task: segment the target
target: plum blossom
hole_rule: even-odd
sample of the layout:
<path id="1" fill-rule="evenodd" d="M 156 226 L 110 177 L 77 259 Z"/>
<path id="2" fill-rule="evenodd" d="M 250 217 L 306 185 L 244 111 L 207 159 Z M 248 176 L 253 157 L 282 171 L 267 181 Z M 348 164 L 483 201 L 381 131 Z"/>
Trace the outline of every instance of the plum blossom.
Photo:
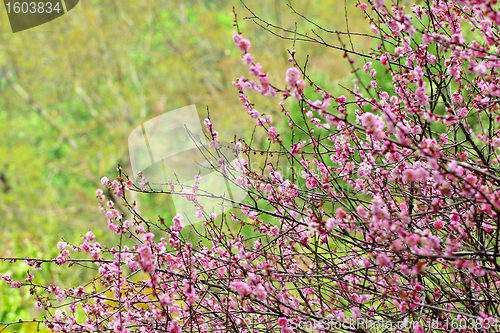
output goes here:
<path id="1" fill-rule="evenodd" d="M 252 293 L 258 300 L 263 301 L 266 299 L 267 293 L 264 287 L 260 284 L 258 285 L 252 289 Z"/>
<path id="2" fill-rule="evenodd" d="M 279 231 L 280 231 L 278 227 L 277 226 L 273 226 L 270 230 L 271 231 L 267 234 L 271 237 L 277 237 L 279 235 Z"/>
<path id="3" fill-rule="evenodd" d="M 242 55 L 242 59 L 244 64 L 247 65 L 251 65 L 253 62 L 253 58 L 250 53 L 246 53 Z"/>
<path id="4" fill-rule="evenodd" d="M 251 45 L 250 41 L 246 39 L 240 38 L 237 43 L 238 48 L 242 51 L 248 51 Z"/>
<path id="5" fill-rule="evenodd" d="M 429 104 L 429 99 L 427 95 L 426 89 L 422 86 L 420 87 L 419 87 L 415 90 L 415 94 L 419 105 L 424 106 Z"/>
<path id="6" fill-rule="evenodd" d="M 299 79 L 300 73 L 298 69 L 294 67 L 290 68 L 286 71 L 286 83 L 290 86 L 294 86 Z"/>
<path id="7" fill-rule="evenodd" d="M 490 322 L 491 305 L 500 302 L 497 290 L 500 279 L 495 254 L 500 202 L 498 187 L 500 141 L 498 101 L 500 94 L 497 26 L 500 22 L 497 0 L 451 0 L 407 7 L 371 0 L 372 10 L 366 17 L 379 45 L 362 55 L 370 61 L 352 71 L 363 71 L 355 83 L 347 82 L 345 96 L 327 81 L 317 78 L 292 51 L 292 68 L 287 69 L 286 84 L 269 83 L 276 73 L 266 73 L 248 52 L 251 43 L 241 37 L 239 24 L 233 40 L 253 81 L 242 76 L 232 81 L 242 105 L 241 112 L 256 120 L 253 135 L 231 137 L 231 146 L 218 141 L 228 130 L 207 118 L 203 123 L 209 146 L 204 148 L 214 169 L 202 177 L 219 177 L 228 193 L 223 194 L 201 189 L 200 176 L 189 175 L 194 185 L 176 184 L 171 179 L 162 191 L 145 190 L 146 182 L 139 179 L 137 188 L 121 167 L 112 182 L 105 176 L 96 192 L 96 205 L 110 231 L 118 236 L 115 246 L 96 242 L 100 235 L 85 231 L 76 244 L 62 241 L 54 245 L 59 252 L 50 259 L 5 258 L 13 262 L 25 262 L 30 268 L 18 281 L 6 273 L 0 277 L 9 288 L 29 288 L 48 330 L 69 333 L 84 331 L 145 332 L 158 328 L 168 332 L 194 331 L 265 330 L 292 332 L 295 325 L 310 322 L 324 316 L 342 323 L 375 316 L 381 309 L 397 318 L 417 316 L 429 324 L 437 312 L 449 320 L 480 316 L 480 323 Z M 42 284 L 31 271 L 44 265 L 77 266 L 97 269 L 90 283 L 76 288 Z M 204 219 L 202 224 L 183 228 L 189 218 L 159 204 L 160 216 L 142 211 L 130 190 L 170 198 L 178 187 L 180 198 L 193 206 L 187 212 Z M 278 96 L 278 101 L 259 107 L 253 95 Z M 345 54 L 346 67 L 355 63 L 350 51 Z M 268 63 L 272 69 L 289 63 L 285 60 Z M 106 188 L 117 195 L 112 199 L 104 195 Z M 470 34 L 463 30 L 468 22 L 475 32 Z M 218 199 L 216 209 L 204 200 Z M 66 303 L 72 315 L 59 308 Z M 415 326 L 414 332 L 423 332 L 425 327 Z M 326 330 L 318 325 L 307 330 Z M 358 4 L 364 12 L 369 6 Z M 255 109 L 265 110 L 266 117 Z"/>
<path id="8" fill-rule="evenodd" d="M 229 287 L 233 290 L 237 292 L 240 296 L 246 296 L 250 293 L 251 289 L 245 282 L 241 281 L 234 281 L 230 283 Z"/>
<path id="9" fill-rule="evenodd" d="M 183 216 L 182 214 L 178 214 L 172 219 L 173 225 L 171 228 L 173 230 L 179 232 L 183 229 L 184 226 L 183 221 Z"/>
<path id="10" fill-rule="evenodd" d="M 383 66 L 388 66 L 389 64 L 389 63 L 387 55 L 384 54 L 380 57 L 380 61 Z"/>
<path id="11" fill-rule="evenodd" d="M 378 265 L 391 268 L 395 265 L 394 264 L 390 258 L 385 255 L 385 254 L 382 253 L 377 256 L 376 261 Z"/>
<path id="12" fill-rule="evenodd" d="M 260 63 L 256 63 L 255 65 L 251 65 L 249 68 L 249 73 L 254 76 L 260 77 L 261 73 L 262 65 L 261 67 Z"/>

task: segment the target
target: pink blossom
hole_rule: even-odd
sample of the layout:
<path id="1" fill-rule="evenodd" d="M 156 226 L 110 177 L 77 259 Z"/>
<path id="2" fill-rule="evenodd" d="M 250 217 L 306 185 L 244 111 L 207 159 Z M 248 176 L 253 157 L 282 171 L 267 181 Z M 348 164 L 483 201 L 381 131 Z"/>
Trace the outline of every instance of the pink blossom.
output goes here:
<path id="1" fill-rule="evenodd" d="M 365 218 L 368 216 L 368 212 L 363 206 L 359 205 L 356 208 L 357 213 L 362 217 Z"/>
<path id="2" fill-rule="evenodd" d="M 352 311 L 353 317 L 354 320 L 359 319 L 361 316 L 361 311 L 359 307 L 353 307 L 351 311 Z"/>
<path id="3" fill-rule="evenodd" d="M 270 126 L 272 127 L 269 127 L 268 132 L 269 137 L 273 138 L 277 135 L 276 128 L 274 126 Z"/>
<path id="4" fill-rule="evenodd" d="M 435 224 L 433 224 L 436 229 L 440 230 L 444 227 L 444 223 L 441 219 L 437 219 L 434 223 Z"/>
<path id="5" fill-rule="evenodd" d="M 180 326 L 176 324 L 173 324 L 169 329 L 169 333 L 181 333 L 182 331 Z"/>
<path id="6" fill-rule="evenodd" d="M 340 207 L 336 209 L 336 217 L 341 220 L 345 219 L 347 216 L 347 215 L 344 210 Z"/>
<path id="7" fill-rule="evenodd" d="M 285 317 L 280 317 L 278 320 L 278 326 L 282 327 L 286 327 L 288 324 L 288 319 Z"/>
<path id="8" fill-rule="evenodd" d="M 392 244 L 392 249 L 397 252 L 401 251 L 402 248 L 403 250 L 403 245 L 401 240 L 399 239 L 395 240 L 394 240 Z"/>
<path id="9" fill-rule="evenodd" d="M 237 44 L 239 49 L 242 51 L 248 51 L 249 47 L 250 49 L 251 44 L 249 40 L 241 38 Z"/>
<path id="10" fill-rule="evenodd" d="M 405 50 L 403 47 L 396 47 L 394 52 L 395 54 L 396 55 L 401 58 L 404 56 Z"/>
<path id="11" fill-rule="evenodd" d="M 418 87 L 415 91 L 416 96 L 418 101 L 420 105 L 428 105 L 428 98 L 426 90 L 424 87 Z"/>
<path id="12" fill-rule="evenodd" d="M 257 110 L 253 109 L 252 110 L 248 112 L 251 118 L 254 119 L 259 119 L 257 118 L 261 115 L 260 114 Z"/>
<path id="13" fill-rule="evenodd" d="M 145 231 L 144 226 L 140 225 L 138 226 L 136 226 L 135 231 L 136 233 L 141 234 L 145 233 Z"/>
<path id="14" fill-rule="evenodd" d="M 332 231 L 338 224 L 338 222 L 333 218 L 328 218 L 325 224 L 326 228 L 328 231 Z"/>
<path id="15" fill-rule="evenodd" d="M 432 36 L 426 33 L 422 34 L 422 42 L 428 45 L 432 43 L 433 39 Z"/>
<path id="16" fill-rule="evenodd" d="M 259 83 L 260 82 L 263 89 L 267 91 L 270 87 L 269 85 L 269 81 L 267 77 L 260 77 L 259 79 Z"/>
<path id="17" fill-rule="evenodd" d="M 242 58 L 245 65 L 251 65 L 253 62 L 253 58 L 250 53 L 246 53 L 242 55 Z"/>
<path id="18" fill-rule="evenodd" d="M 374 0 L 373 3 L 374 3 L 374 7 L 378 9 L 382 9 L 383 8 L 384 0 Z"/>
<path id="19" fill-rule="evenodd" d="M 489 94 L 494 97 L 496 97 L 500 96 L 500 89 L 499 85 L 494 83 L 490 83 L 488 87 Z"/>
<path id="20" fill-rule="evenodd" d="M 172 305 L 175 301 L 175 300 L 171 298 L 171 297 L 166 294 L 160 294 L 158 297 L 159 302 L 161 306 L 166 307 L 168 307 Z"/>
<path id="21" fill-rule="evenodd" d="M 366 128 L 369 129 L 373 129 L 379 125 L 379 119 L 372 113 L 366 113 L 362 116 L 361 120 L 361 124 Z"/>
<path id="22" fill-rule="evenodd" d="M 267 234 L 271 237 L 277 237 L 279 235 L 279 231 L 280 231 L 278 227 L 277 226 L 273 226 L 270 230 L 271 231 Z"/>
<path id="23" fill-rule="evenodd" d="M 306 86 L 306 84 L 305 80 L 301 79 L 299 79 L 296 84 L 297 88 L 297 92 L 300 94 L 304 94 L 303 93 Z"/>
<path id="24" fill-rule="evenodd" d="M 249 73 L 254 76 L 260 77 L 261 73 L 262 65 L 261 67 L 260 63 L 256 63 L 255 65 L 251 65 L 249 68 Z"/>
<path id="25" fill-rule="evenodd" d="M 481 277 L 485 275 L 486 275 L 486 273 L 483 269 L 478 266 L 473 266 L 475 267 L 469 268 L 469 270 L 473 275 L 477 277 Z"/>
<path id="26" fill-rule="evenodd" d="M 235 281 L 231 282 L 229 287 L 233 290 L 237 292 L 240 296 L 245 296 L 249 294 L 251 289 L 250 288 L 245 282 L 239 281 Z"/>
<path id="27" fill-rule="evenodd" d="M 317 187 L 319 183 L 317 179 L 314 177 L 310 177 L 306 179 L 306 187 L 309 189 L 313 189 Z"/>
<path id="28" fill-rule="evenodd" d="M 488 70 L 488 69 L 485 62 L 480 62 L 474 66 L 472 72 L 473 73 L 480 77 L 484 77 L 487 74 Z"/>
<path id="29" fill-rule="evenodd" d="M 252 293 L 258 300 L 263 301 L 266 299 L 267 294 L 264 287 L 260 284 L 259 285 L 255 287 L 252 289 Z"/>
<path id="30" fill-rule="evenodd" d="M 70 245 L 66 242 L 58 242 L 57 244 L 57 248 L 60 250 L 62 250 L 68 246 Z"/>
<path id="31" fill-rule="evenodd" d="M 370 300 L 371 296 L 370 294 L 363 294 L 359 296 L 358 301 L 358 302 L 362 304 L 366 303 Z"/>
<path id="32" fill-rule="evenodd" d="M 103 187 L 104 186 L 108 185 L 109 181 L 110 180 L 106 177 L 102 177 L 101 179 L 101 183 Z"/>
<path id="33" fill-rule="evenodd" d="M 147 232 L 149 233 L 144 234 L 142 238 L 144 240 L 142 241 L 148 242 L 152 242 L 154 238 L 154 234 L 151 232 Z"/>
<path id="34" fill-rule="evenodd" d="M 389 63 L 387 55 L 384 54 L 380 57 L 380 61 L 383 66 L 388 66 L 389 64 Z"/>
<path id="35" fill-rule="evenodd" d="M 286 83 L 290 86 L 294 86 L 297 81 L 298 81 L 300 74 L 299 70 L 297 68 L 293 67 L 291 68 L 289 68 L 286 72 Z"/>
<path id="36" fill-rule="evenodd" d="M 457 104 L 461 104 L 463 100 L 462 94 L 461 96 L 459 93 L 453 93 L 453 98 L 455 103 Z"/>
<path id="37" fill-rule="evenodd" d="M 417 167 L 419 168 L 415 169 L 414 174 L 417 180 L 422 182 L 426 181 L 429 175 L 427 171 L 423 168 L 421 167 Z"/>
<path id="38" fill-rule="evenodd" d="M 242 38 L 240 34 L 234 34 L 232 38 L 235 44 L 238 45 Z"/>
<path id="39" fill-rule="evenodd" d="M 373 133 L 372 136 L 374 141 L 381 141 L 386 137 L 386 133 L 384 131 L 380 129 L 376 129 Z"/>
<path id="40" fill-rule="evenodd" d="M 184 226 L 183 221 L 183 215 L 181 214 L 177 214 L 172 220 L 173 223 L 172 230 L 179 232 L 183 229 Z"/>
<path id="41" fill-rule="evenodd" d="M 386 267 L 392 268 L 394 265 L 391 259 L 384 254 L 382 253 L 378 255 L 376 259 L 377 264 L 381 266 Z"/>
<path id="42" fill-rule="evenodd" d="M 168 181 L 169 192 L 146 189 L 147 179 L 139 171 L 137 188 L 121 167 L 115 180 L 103 179 L 103 188 L 95 190 L 97 205 L 120 246 L 98 244 L 93 232 L 84 233 L 79 244 L 57 243 L 58 255 L 50 261 L 14 258 L 38 269 L 50 262 L 63 266 L 80 265 L 97 269 L 88 287 L 66 288 L 37 281 L 30 270 L 18 282 L 6 275 L 0 277 L 10 288 L 31 288 L 36 306 L 48 315 L 40 318 L 51 331 L 89 331 L 144 332 L 157 328 L 168 332 L 199 331 L 223 332 L 229 325 L 240 332 L 256 327 L 286 333 L 294 331 L 292 325 L 325 317 L 340 321 L 374 317 L 380 310 L 402 317 L 409 313 L 429 322 L 432 312 L 420 310 L 426 296 L 439 301 L 432 304 L 445 318 L 458 308 L 466 316 L 480 316 L 483 323 L 490 319 L 485 294 L 495 302 L 499 275 L 488 255 L 497 245 L 495 235 L 500 205 L 497 174 L 500 139 L 498 107 L 500 62 L 494 52 L 500 43 L 496 33 L 500 18 L 496 0 L 433 1 L 425 6 L 398 6 L 379 0 L 372 0 L 373 11 L 366 21 L 380 38 L 374 48 L 362 54 L 369 61 L 380 61 L 384 70 L 377 72 L 368 61 L 357 83 L 344 82 L 350 97 L 331 95 L 339 92 L 331 82 L 316 77 L 313 70 L 301 79 L 305 59 L 293 57 L 286 74 L 286 82 L 273 88 L 268 80 L 277 74 L 264 72 L 247 51 L 251 44 L 237 33 L 233 38 L 254 81 L 242 76 L 232 81 L 243 108 L 257 125 L 249 134 L 244 128 L 234 136 L 227 130 L 224 119 L 204 120 L 208 146 L 202 149 L 212 169 L 203 174 L 204 180 L 217 176 L 225 189 L 202 188 L 201 176 L 186 175 Z M 202 225 L 184 230 L 184 217 L 165 208 L 157 222 L 154 212 L 141 212 L 129 190 L 173 196 L 175 187 L 182 194 L 177 197 L 192 207 L 184 211 L 202 219 Z M 253 90 L 263 96 L 280 96 L 279 101 L 264 104 L 266 117 L 256 111 L 260 98 L 245 94 Z M 200 161 L 179 154 L 171 157 L 188 166 Z M 106 202 L 105 187 L 120 198 L 118 203 Z M 469 22 L 475 31 L 464 42 L 465 28 Z M 127 221 L 118 207 L 123 207 L 135 218 Z M 228 148 L 219 139 L 223 134 L 232 141 Z M 270 62 L 270 69 L 279 68 L 279 58 Z M 348 53 L 344 64 L 349 67 L 354 58 Z M 68 304 L 71 317 L 59 306 Z M 428 284 L 436 275 L 442 283 Z M 73 316 L 79 306 L 84 317 Z M 312 330 L 329 330 L 317 324 Z M 215 209 L 208 201 L 217 198 Z M 357 3 L 365 11 L 369 5 Z M 460 303 L 465 298 L 469 307 Z"/>

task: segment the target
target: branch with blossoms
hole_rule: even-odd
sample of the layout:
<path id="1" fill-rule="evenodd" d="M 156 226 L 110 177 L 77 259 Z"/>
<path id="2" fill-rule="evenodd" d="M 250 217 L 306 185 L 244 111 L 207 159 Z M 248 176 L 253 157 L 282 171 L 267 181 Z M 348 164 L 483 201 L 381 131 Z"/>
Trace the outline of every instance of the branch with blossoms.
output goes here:
<path id="1" fill-rule="evenodd" d="M 245 111 L 269 141 L 265 148 L 241 138 L 234 140 L 235 160 L 219 157 L 228 155 L 209 116 L 204 123 L 212 152 L 205 150 L 210 167 L 229 182 L 249 194 L 244 200 L 221 196 L 200 187 L 200 176 L 195 174 L 195 185 L 188 188 L 180 183 L 170 182 L 167 190 L 153 190 L 141 173 L 137 185 L 120 169 L 116 180 L 102 179 L 102 185 L 123 200 L 133 217 L 128 222 L 98 188 L 96 195 L 110 230 L 120 237 L 120 245 L 108 250 L 95 241 L 92 233 L 82 236 L 82 245 L 60 244 L 61 256 L 53 260 L 24 259 L 33 264 L 87 264 L 83 259 L 73 259 L 69 250 L 89 253 L 100 274 L 87 285 L 74 288 L 35 285 L 31 273 L 24 283 L 2 276 L 11 287 L 30 287 L 42 312 L 45 326 L 55 332 L 107 331 L 124 332 L 270 332 L 342 331 L 365 332 L 453 332 L 453 321 L 462 323 L 460 332 L 479 332 L 496 329 L 500 319 L 499 260 L 500 167 L 498 154 L 500 147 L 500 81 L 499 34 L 500 12 L 496 0 L 427 1 L 409 8 L 378 0 L 355 4 L 364 13 L 373 33 L 374 49 L 365 54 L 348 47 L 342 39 L 360 33 L 333 31 L 318 25 L 291 7 L 293 14 L 317 28 L 312 34 L 284 28 L 266 21 L 249 9 L 254 22 L 280 38 L 322 45 L 343 53 L 359 82 L 337 96 L 315 82 L 295 50 L 290 50 L 290 68 L 283 74 L 284 82 L 270 82 L 269 75 L 250 53 L 251 42 L 242 35 L 235 16 L 236 33 L 232 38 L 249 73 L 233 81 Z M 127 196 L 131 190 L 151 195 L 180 195 L 192 203 L 203 223 L 189 225 L 182 214 L 171 217 L 172 222 L 146 220 Z M 252 93 L 277 99 L 278 116 L 288 124 L 280 129 L 271 115 L 260 113 L 252 102 Z M 203 197 L 218 198 L 234 210 L 206 211 L 198 200 Z M 77 322 L 75 312 L 83 311 L 86 322 Z M 369 320 L 384 322 L 384 326 L 370 325 Z M 462 30 L 469 23 L 470 31 Z"/>

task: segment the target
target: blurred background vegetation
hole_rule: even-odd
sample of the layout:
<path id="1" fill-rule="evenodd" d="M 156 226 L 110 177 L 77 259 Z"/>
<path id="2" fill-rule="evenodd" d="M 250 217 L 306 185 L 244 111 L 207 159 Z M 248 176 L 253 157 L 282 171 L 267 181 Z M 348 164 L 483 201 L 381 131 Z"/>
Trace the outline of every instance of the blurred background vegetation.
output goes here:
<path id="1" fill-rule="evenodd" d="M 232 6 L 236 9 L 243 35 L 252 41 L 251 54 L 270 74 L 270 82 L 284 86 L 285 71 L 290 65 L 287 51 L 293 48 L 292 42 L 282 40 L 266 32 L 249 20 L 242 19 L 249 14 L 238 0 L 213 0 L 109 1 L 85 0 L 69 13 L 47 24 L 16 34 L 11 33 L 4 7 L 0 6 L 0 233 L 1 240 L 0 256 L 54 258 L 58 253 L 56 245 L 59 240 L 78 242 L 81 235 L 92 229 L 104 245 L 113 246 L 118 241 L 107 230 L 106 220 L 99 211 L 95 194 L 101 176 L 116 177 L 118 163 L 131 175 L 127 143 L 129 133 L 145 121 L 163 113 L 195 103 L 201 118 L 205 118 L 207 106 L 213 122 L 224 141 L 231 141 L 235 134 L 247 138 L 251 135 L 255 123 L 242 107 L 231 81 L 249 72 L 231 38 L 234 33 Z M 318 84 L 331 88 L 351 80 L 351 70 L 341 53 L 317 45 L 297 43 L 297 59 L 303 63 L 309 54 L 308 71 Z M 295 9 L 317 23 L 331 30 L 345 30 L 344 1 L 292 1 Z M 311 33 L 311 26 L 292 13 L 283 0 L 249 0 L 245 3 L 259 15 L 271 22 L 293 30 L 297 21 L 300 31 Z M 34 317 L 37 313 L 26 291 L 12 290 L 0 282 L 0 322 Z M 169 222 L 175 212 L 164 195 L 139 199 L 139 210 L 148 218 L 155 220 L 159 213 Z M 39 282 L 71 284 L 80 283 L 86 276 L 78 273 L 78 268 L 61 270 L 45 265 L 41 272 L 35 272 Z M 365 33 L 368 26 L 354 0 L 346 0 L 350 29 Z M 276 117 L 281 112 L 277 100 L 250 94 L 258 110 Z M 0 272 L 23 280 L 28 267 L 23 264 L 11 265 L 0 262 Z M 357 49 L 367 51 L 372 45 L 368 42 L 354 39 Z M 31 331 L 35 329 L 24 327 L 14 329 Z M 329 42 L 337 43 L 335 35 Z"/>

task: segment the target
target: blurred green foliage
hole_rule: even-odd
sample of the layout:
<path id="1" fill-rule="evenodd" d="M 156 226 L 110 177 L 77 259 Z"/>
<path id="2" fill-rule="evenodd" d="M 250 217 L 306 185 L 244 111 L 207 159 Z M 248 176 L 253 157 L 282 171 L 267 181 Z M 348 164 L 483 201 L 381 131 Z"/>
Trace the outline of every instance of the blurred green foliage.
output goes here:
<path id="1" fill-rule="evenodd" d="M 237 135 L 249 138 L 255 125 L 242 107 L 231 81 L 249 72 L 231 38 L 234 33 L 232 6 L 236 8 L 242 34 L 252 42 L 251 52 L 256 62 L 261 62 L 264 71 L 270 71 L 270 80 L 280 86 L 284 85 L 285 70 L 289 67 L 287 50 L 294 48 L 292 42 L 279 39 L 244 18 L 248 13 L 237 0 L 109 1 L 86 0 L 73 10 L 53 22 L 12 35 L 2 6 L 0 13 L 0 82 L 0 214 L 1 256 L 54 258 L 58 253 L 56 243 L 62 239 L 78 243 L 80 235 L 92 229 L 103 244 L 113 246 L 118 241 L 106 230 L 106 221 L 99 210 L 94 193 L 102 176 L 115 177 L 118 163 L 130 174 L 127 139 L 132 130 L 145 121 L 165 112 L 196 103 L 200 117 L 204 119 L 207 106 L 213 121 L 223 140 L 230 141 Z M 348 83 L 352 75 L 341 54 L 318 45 L 296 43 L 297 59 L 303 63 L 309 54 L 308 72 L 322 85 L 333 87 L 339 82 Z M 299 12 L 321 25 L 333 30 L 345 30 L 344 2 L 321 1 L 292 3 Z M 293 30 L 297 20 L 299 29 L 310 33 L 311 26 L 292 13 L 283 0 L 250 0 L 245 3 L 266 20 Z M 32 317 L 37 313 L 25 291 L 11 290 L 0 283 L 0 322 Z M 75 267 L 68 269 L 53 269 L 48 265 L 40 272 L 31 269 L 39 283 L 58 282 L 66 285 L 83 283 L 90 277 Z M 135 196 L 140 211 L 147 218 L 154 220 L 160 215 L 169 221 L 175 212 L 165 196 Z M 277 100 L 250 94 L 259 111 L 277 118 L 281 111 Z M 0 271 L 20 280 L 24 279 L 28 266 L 1 262 Z M 361 13 L 351 3 L 348 11 L 350 28 L 361 32 L 366 25 Z M 354 37 L 353 43 L 366 52 L 371 44 Z M 257 143 L 265 144 L 264 135 L 256 135 Z M 330 35 L 331 43 L 336 43 L 336 36 Z"/>

